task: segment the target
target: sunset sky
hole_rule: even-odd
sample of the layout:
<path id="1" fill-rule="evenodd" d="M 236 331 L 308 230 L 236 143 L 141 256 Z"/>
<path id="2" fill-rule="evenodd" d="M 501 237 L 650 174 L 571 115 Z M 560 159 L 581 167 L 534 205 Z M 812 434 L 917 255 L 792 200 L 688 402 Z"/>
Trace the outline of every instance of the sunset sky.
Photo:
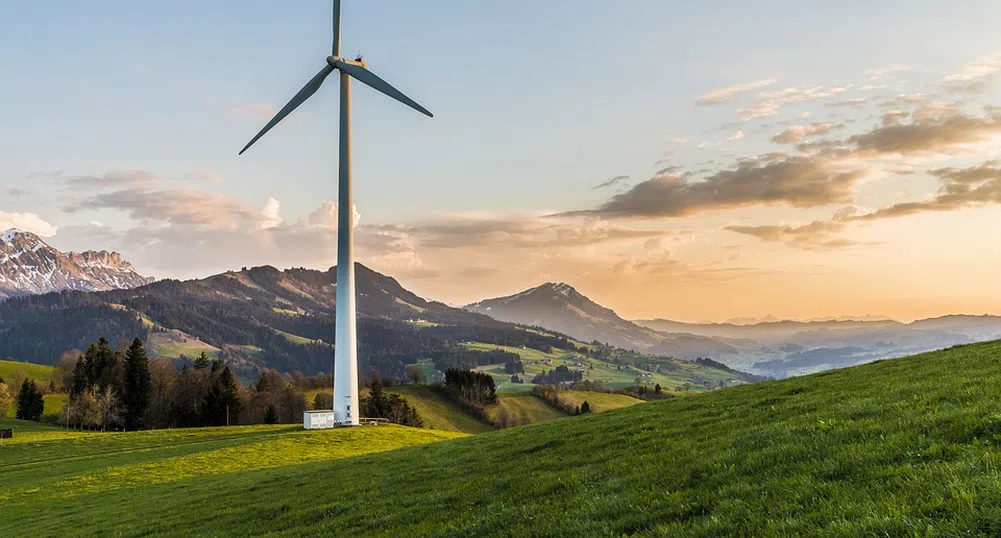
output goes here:
<path id="1" fill-rule="evenodd" d="M 421 296 L 458 304 L 508 294 L 548 281 L 564 281 L 627 318 L 654 317 L 700 321 L 772 315 L 786 319 L 881 314 L 904 320 L 954 313 L 1001 313 L 1001 36 L 1001 3 L 984 2 L 706 2 L 538 0 L 502 2 L 344 1 L 342 54 L 363 53 L 369 68 L 436 113 L 430 120 L 358 84 L 353 94 L 358 260 L 397 279 Z M 0 101 L 4 115 L 0 128 L 0 229 L 15 227 L 38 233 L 60 250 L 115 249 L 152 277 L 194 278 L 251 265 L 329 267 L 335 263 L 337 87 L 335 80 L 241 157 L 236 153 L 321 66 L 330 50 L 330 2 L 194 2 L 0 3 Z"/>

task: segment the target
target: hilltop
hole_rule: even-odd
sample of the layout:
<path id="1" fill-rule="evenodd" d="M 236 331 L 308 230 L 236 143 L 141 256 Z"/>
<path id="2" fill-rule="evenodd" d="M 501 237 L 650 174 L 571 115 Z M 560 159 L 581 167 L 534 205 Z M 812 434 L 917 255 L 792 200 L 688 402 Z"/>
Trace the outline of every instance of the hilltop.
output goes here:
<path id="1" fill-rule="evenodd" d="M 367 455 L 314 461 L 299 455 L 351 442 L 340 435 L 366 435 L 366 430 L 322 432 L 314 442 L 285 444 L 287 463 L 231 466 L 225 432 L 258 434 L 260 443 L 245 445 L 261 454 L 273 441 L 267 429 L 217 429 L 216 439 L 154 438 L 158 435 L 190 436 L 198 432 L 181 431 L 89 436 L 45 434 L 47 441 L 2 447 L 5 480 L 0 489 L 6 517 L 0 521 L 0 533 L 117 533 L 153 535 L 204 533 L 243 535 L 263 532 L 349 536 L 538 535 L 569 536 L 625 535 L 706 537 L 747 535 L 824 536 L 995 536 L 1001 529 L 1001 456 L 994 448 L 1001 438 L 1001 343 L 991 342 L 780 381 L 772 381 L 693 396 Z M 167 469 L 188 461 L 214 461 L 217 472 L 153 473 L 148 485 L 133 478 L 145 469 Z"/>
<path id="2" fill-rule="evenodd" d="M 598 304 L 566 283 L 549 282 L 513 295 L 480 301 L 466 306 L 466 310 L 489 316 L 499 320 L 531 326 L 537 326 L 562 333 L 587 342 L 596 341 L 627 349 L 658 355 L 666 355 L 682 358 L 736 354 L 736 349 L 721 340 L 689 334 L 666 334 L 621 318 L 614 310 Z"/>

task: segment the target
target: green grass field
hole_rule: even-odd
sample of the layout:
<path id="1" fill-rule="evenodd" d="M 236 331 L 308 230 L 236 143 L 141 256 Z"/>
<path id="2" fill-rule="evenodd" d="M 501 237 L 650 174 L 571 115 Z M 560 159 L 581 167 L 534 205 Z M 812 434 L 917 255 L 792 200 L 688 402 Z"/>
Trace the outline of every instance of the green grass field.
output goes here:
<path id="1" fill-rule="evenodd" d="M 4 360 L 0 360 L 0 375 L 5 381 L 10 382 L 19 371 L 26 374 L 29 379 L 33 379 L 37 382 L 43 382 L 47 385 L 55 368 L 49 366 L 31 363 Z"/>
<path id="2" fill-rule="evenodd" d="M 602 412 L 629 406 L 645 403 L 643 400 L 626 395 L 579 391 L 569 390 L 561 394 L 578 406 L 587 401 L 591 408 L 592 412 Z"/>
<path id="3" fill-rule="evenodd" d="M 481 351 L 500 350 L 518 354 L 523 359 L 525 372 L 521 377 L 527 382 L 523 384 L 510 383 L 511 375 L 506 373 L 502 364 L 483 366 L 475 369 L 493 376 L 497 384 L 499 393 L 528 391 L 532 389 L 531 379 L 545 370 L 551 370 L 563 364 L 573 369 L 580 368 L 577 364 L 584 364 L 584 380 L 601 382 L 606 388 L 625 388 L 635 385 L 635 379 L 642 374 L 652 374 L 643 378 L 644 384 L 652 388 L 659 383 L 664 391 L 677 391 L 688 382 L 692 391 L 703 391 L 705 386 L 696 383 L 697 378 L 715 381 L 732 379 L 733 375 L 723 371 L 702 367 L 698 365 L 681 361 L 670 361 L 677 369 L 665 373 L 655 372 L 653 374 L 634 365 L 651 361 L 649 357 L 629 352 L 622 353 L 621 358 L 630 364 L 621 365 L 592 358 L 564 350 L 554 348 L 550 353 L 528 348 L 522 348 L 475 342 L 462 344 L 468 349 Z M 593 365 L 593 369 L 587 366 Z"/>
<path id="4" fill-rule="evenodd" d="M 54 372 L 54 368 L 49 366 L 23 362 L 0 360 L 0 376 L 10 385 L 15 376 L 23 373 L 30 379 L 34 379 L 41 389 L 46 390 Z M 59 413 L 65 400 L 65 395 L 60 393 L 44 394 L 44 415 L 50 415 Z M 16 411 L 16 406 L 12 403 L 7 413 L 7 418 L 14 418 Z M 9 385 L 9 389 L 12 393 L 20 389 Z"/>
<path id="5" fill-rule="evenodd" d="M 294 427 L 261 427 L 86 435 L 40 432 L 0 447 L 0 535 L 83 535 L 170 536 L 194 534 L 232 535 L 443 536 L 823 536 L 999 536 L 1001 526 L 1001 343 L 985 343 L 785 380 L 755 384 L 429 444 L 389 450 L 399 437 L 457 435 L 438 431 L 395 428 L 306 433 Z"/>
<path id="6" fill-rule="evenodd" d="M 531 393 L 512 393 L 508 394 L 500 394 L 497 403 L 487 406 L 487 413 L 494 419 L 502 409 L 506 409 L 511 416 L 523 417 L 531 424 L 543 423 L 569 416 L 565 413 L 551 406 Z"/>
<path id="7" fill-rule="evenodd" d="M 321 340 L 313 340 L 290 333 L 276 329 L 272 329 L 277 333 L 291 343 L 296 344 L 302 345 L 315 344 L 326 344 Z M 331 348 L 334 346 L 330 346 Z"/>
<path id="8" fill-rule="evenodd" d="M 146 345 L 152 357 L 170 358 L 174 359 L 179 358 L 182 354 L 190 358 L 194 358 L 204 351 L 212 359 L 218 358 L 220 349 L 178 331 L 170 331 L 150 334 Z"/>

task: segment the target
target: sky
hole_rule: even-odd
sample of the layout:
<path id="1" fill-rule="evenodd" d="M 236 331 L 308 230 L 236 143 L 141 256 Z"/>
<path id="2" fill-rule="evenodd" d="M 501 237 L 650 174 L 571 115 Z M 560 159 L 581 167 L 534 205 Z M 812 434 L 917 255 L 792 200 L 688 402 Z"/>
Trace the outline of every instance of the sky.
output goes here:
<path id="1" fill-rule="evenodd" d="M 549 281 L 564 281 L 625 317 L 709 321 L 772 315 L 784 318 L 879 315 L 907 320 L 953 313 L 1001 314 L 1001 238 L 1001 42 L 995 30 L 1001 7 L 997 2 L 701 2 L 550 0 L 501 2 L 344 0 L 341 54 L 363 54 L 368 67 L 436 114 L 431 120 L 355 82 L 352 94 L 357 259 L 423 296 L 457 305 L 508 294 Z M 196 278 L 253 265 L 328 269 L 336 260 L 337 83 L 334 79 L 241 157 L 236 152 L 323 66 L 330 47 L 330 2 L 136 2 L 58 3 L 0 0 L 0 148 L 0 227 L 33 231 L 61 250 L 118 250 L 143 273 L 161 278 Z"/>

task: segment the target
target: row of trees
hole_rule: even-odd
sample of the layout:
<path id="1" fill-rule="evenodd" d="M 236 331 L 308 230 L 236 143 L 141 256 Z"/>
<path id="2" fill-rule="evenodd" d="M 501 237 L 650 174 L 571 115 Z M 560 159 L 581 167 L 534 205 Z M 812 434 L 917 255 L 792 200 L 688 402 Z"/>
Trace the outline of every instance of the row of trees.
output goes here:
<path id="1" fill-rule="evenodd" d="M 557 385 L 542 385 L 533 387 L 533 393 L 554 408 L 561 410 L 571 415 L 578 415 L 592 413 L 591 405 L 586 400 L 579 405 L 565 393 L 564 387 Z"/>
<path id="2" fill-rule="evenodd" d="M 573 384 L 583 381 L 583 372 L 578 370 L 571 370 L 565 365 L 561 365 L 549 371 L 544 370 L 541 374 L 534 376 L 532 380 L 532 384 L 543 385 L 554 385 L 562 383 L 568 383 Z"/>
<path id="3" fill-rule="evenodd" d="M 315 376 L 285 375 L 269 369 L 261 370 L 255 383 L 245 387 L 222 359 L 212 359 L 204 353 L 192 360 L 181 361 L 180 367 L 167 359 L 149 359 L 141 339 L 136 338 L 126 347 L 113 348 L 106 338 L 101 338 L 82 352 L 69 353 L 61 359 L 55 377 L 66 389 L 68 397 L 58 418 L 59 423 L 79 428 L 104 430 L 208 426 L 263 423 L 300 423 L 303 411 L 310 407 L 305 400 L 304 391 L 332 385 L 331 374 L 319 374 Z M 415 409 L 401 397 L 383 392 L 379 376 L 376 372 L 372 377 L 370 395 L 360 402 L 363 416 L 387 418 L 396 423 L 419 426 L 424 422 Z M 25 406 L 24 418 L 39 421 L 42 413 L 42 396 L 34 381 L 25 379 L 24 386 L 17 396 L 20 418 L 21 400 L 38 402 L 35 407 Z M 318 392 L 312 402 L 312 409 L 329 409 L 332 405 L 330 392 Z M 3 402 L 4 385 L 0 385 L 0 407 L 6 408 Z"/>
<path id="4" fill-rule="evenodd" d="M 444 389 L 456 399 L 480 405 L 490 404 L 496 402 L 496 385 L 492 376 L 481 372 L 459 369 L 448 369 L 445 373 Z"/>
<path id="5" fill-rule="evenodd" d="M 386 418 L 391 422 L 416 427 L 423 427 L 424 423 L 416 409 L 408 404 L 404 398 L 397 394 L 388 394 L 384 392 L 382 384 L 379 378 L 375 377 L 369 387 L 369 393 L 368 397 L 361 398 L 359 402 L 361 417 L 368 417 Z"/>
<path id="6" fill-rule="evenodd" d="M 224 425 L 238 422 L 244 405 L 238 380 L 221 360 L 212 361 L 204 353 L 193 362 L 193 368 L 184 365 L 179 373 L 170 361 L 150 362 L 141 339 L 135 338 L 126 350 L 114 350 L 103 336 L 75 359 L 70 376 L 63 375 L 69 394 L 59 419 L 68 426 L 105 429 L 112 428 L 130 430 L 145 428 L 180 426 Z M 68 365 L 63 361 L 60 368 L 65 372 Z"/>

